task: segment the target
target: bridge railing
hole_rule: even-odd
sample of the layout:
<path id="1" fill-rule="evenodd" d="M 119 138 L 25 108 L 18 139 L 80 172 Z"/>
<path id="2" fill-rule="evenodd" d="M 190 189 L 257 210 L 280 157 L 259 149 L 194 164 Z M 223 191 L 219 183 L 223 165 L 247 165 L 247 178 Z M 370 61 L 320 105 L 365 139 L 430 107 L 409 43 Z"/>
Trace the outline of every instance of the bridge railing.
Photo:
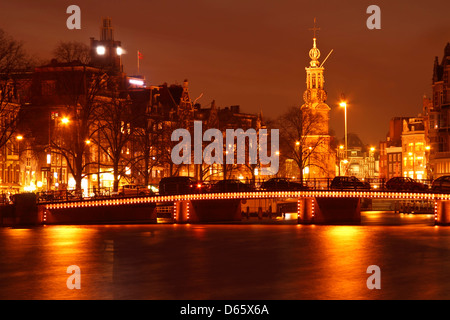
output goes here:
<path id="1" fill-rule="evenodd" d="M 37 192 L 37 201 L 40 203 L 51 202 L 74 201 L 78 201 L 92 199 L 104 199 L 122 197 L 134 197 L 143 195 L 147 196 L 153 194 L 146 188 L 136 189 L 131 193 L 124 192 L 120 187 L 118 192 L 114 192 L 112 188 L 94 188 L 79 190 L 56 190 L 41 192 Z M 294 182 L 301 183 L 309 190 L 314 191 L 330 191 L 332 190 L 331 186 L 332 178 L 314 178 L 310 179 L 304 179 L 303 181 L 292 179 L 290 180 Z M 372 178 L 368 179 L 360 179 L 370 184 L 370 190 L 377 191 L 386 191 L 386 179 L 382 178 Z M 257 179 L 243 181 L 252 188 L 249 189 L 229 190 L 229 192 L 234 191 L 242 192 L 243 191 L 259 190 L 262 183 L 268 179 Z M 218 181 L 207 181 L 204 188 L 201 191 L 205 193 L 212 192 L 213 189 L 208 188 Z M 431 187 L 432 180 L 415 180 Z"/>
<path id="2" fill-rule="evenodd" d="M 147 196 L 153 193 L 146 187 L 138 187 L 130 189 L 122 186 L 117 190 L 119 191 L 114 191 L 113 188 L 103 187 L 105 188 L 98 188 L 96 187 L 77 190 L 54 190 L 39 192 L 36 194 L 38 203 L 51 202 L 74 201 L 85 200 L 104 199 L 122 197 L 126 197 Z"/>
<path id="3" fill-rule="evenodd" d="M 109 198 L 113 196 L 112 188 L 89 188 L 91 189 L 71 190 L 54 190 L 39 192 L 36 193 L 38 203 L 39 202 L 48 202 L 71 201 L 75 201 L 80 200 L 98 198 L 96 199 L 105 198 Z"/>

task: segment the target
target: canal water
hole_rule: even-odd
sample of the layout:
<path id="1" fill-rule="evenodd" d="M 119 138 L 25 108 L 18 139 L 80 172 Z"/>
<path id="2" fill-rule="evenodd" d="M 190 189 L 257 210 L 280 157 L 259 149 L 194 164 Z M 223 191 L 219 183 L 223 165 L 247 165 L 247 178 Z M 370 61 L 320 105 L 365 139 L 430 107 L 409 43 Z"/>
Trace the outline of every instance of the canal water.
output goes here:
<path id="1" fill-rule="evenodd" d="M 170 224 L 140 225 L 45 226 L 28 228 L 0 228 L 0 299 L 159 299 L 243 300 L 354 299 L 450 299 L 450 227 L 434 226 L 432 215 L 419 215 L 372 211 L 363 213 L 361 226 L 335 226 L 299 225 L 287 220 L 251 220 L 236 224 L 174 225 Z M 367 268 L 372 265 L 379 265 L 381 288 L 369 290 L 367 286 Z M 79 289 L 68 289 L 67 280 L 72 274 L 66 272 L 69 266 L 79 266 Z"/>

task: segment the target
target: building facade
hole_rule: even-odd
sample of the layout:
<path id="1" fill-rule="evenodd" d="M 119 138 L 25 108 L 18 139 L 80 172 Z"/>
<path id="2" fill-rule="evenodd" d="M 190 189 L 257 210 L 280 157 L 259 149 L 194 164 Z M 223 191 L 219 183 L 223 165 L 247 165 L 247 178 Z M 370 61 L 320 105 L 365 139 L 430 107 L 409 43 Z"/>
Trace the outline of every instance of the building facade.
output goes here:
<path id="1" fill-rule="evenodd" d="M 430 176 L 434 179 L 444 175 L 450 174 L 450 85 L 449 81 L 450 71 L 450 42 L 445 47 L 443 56 L 441 61 L 436 57 L 434 61 L 432 83 L 432 98 L 424 98 L 423 103 L 423 112 L 425 119 L 426 129 L 425 127 L 426 138 L 430 148 L 429 153 L 429 166 Z"/>
<path id="2" fill-rule="evenodd" d="M 402 176 L 402 168 L 403 158 L 402 147 L 399 147 L 391 146 L 387 148 L 386 147 L 385 153 L 386 151 L 386 174 L 384 177 L 386 181 L 394 177 L 398 177 Z"/>
<path id="3" fill-rule="evenodd" d="M 427 167 L 427 154 L 428 150 L 425 135 L 425 131 L 423 117 L 414 117 L 403 120 L 402 143 L 402 156 L 403 160 L 402 167 L 402 176 L 420 180 L 426 179 L 428 178 Z"/>
<path id="4" fill-rule="evenodd" d="M 380 150 L 379 171 L 380 175 L 378 176 L 382 179 L 386 180 L 386 181 L 395 176 L 403 176 L 402 165 L 403 161 L 402 150 L 402 137 L 404 121 L 408 121 L 409 117 L 393 117 L 389 122 L 389 129 L 386 135 L 386 140 L 380 142 L 379 146 Z M 392 156 L 388 157 L 388 152 Z"/>

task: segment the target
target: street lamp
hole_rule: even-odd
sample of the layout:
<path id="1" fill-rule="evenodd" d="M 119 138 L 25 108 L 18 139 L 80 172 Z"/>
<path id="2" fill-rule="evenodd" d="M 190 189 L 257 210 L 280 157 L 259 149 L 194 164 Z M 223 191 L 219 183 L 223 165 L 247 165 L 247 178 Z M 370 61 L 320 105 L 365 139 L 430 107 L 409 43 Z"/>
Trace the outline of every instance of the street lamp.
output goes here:
<path id="1" fill-rule="evenodd" d="M 339 169 L 338 175 L 341 176 L 342 156 L 342 152 L 344 148 L 344 146 L 343 145 L 339 145 L 339 149 L 337 153 L 338 157 L 338 171 Z"/>
<path id="2" fill-rule="evenodd" d="M 425 153 L 425 157 L 426 175 L 426 179 L 431 179 L 431 170 L 429 162 L 430 150 L 431 149 L 430 145 L 427 145 L 425 148 L 426 152 Z"/>
<path id="3" fill-rule="evenodd" d="M 18 150 L 19 164 L 20 162 L 20 143 L 23 139 L 23 136 L 22 135 L 18 135 L 17 134 L 16 139 L 18 142 Z"/>
<path id="4" fill-rule="evenodd" d="M 60 165 L 58 176 L 58 180 L 59 184 L 62 184 L 66 182 L 62 179 L 63 177 L 63 159 L 61 154 L 59 154 L 59 167 Z M 63 126 L 68 126 L 70 121 L 70 120 L 67 116 L 63 116 L 60 121 Z M 61 140 L 61 136 L 60 135 L 58 144 L 61 146 L 62 142 Z M 56 159 L 56 164 L 58 160 L 58 156 Z M 58 171 L 58 168 L 55 169 Z"/>
<path id="5" fill-rule="evenodd" d="M 310 180 L 311 174 L 311 159 L 312 147 L 307 148 L 309 149 L 308 164 L 308 181 Z"/>
<path id="6" fill-rule="evenodd" d="M 369 174 L 369 178 L 373 178 L 375 175 L 375 152 L 376 148 L 374 147 L 370 147 L 369 159 L 368 166 Z"/>
<path id="7" fill-rule="evenodd" d="M 17 134 L 16 139 L 18 143 L 17 152 L 18 150 L 18 163 L 20 175 L 22 175 L 21 165 L 20 158 L 20 143 L 23 139 L 23 137 L 22 135 L 18 135 Z M 19 183 L 23 182 L 22 181 L 21 177 L 19 177 Z"/>
<path id="8" fill-rule="evenodd" d="M 344 112 L 345 126 L 345 152 L 345 159 L 347 159 L 348 144 L 347 129 L 347 103 L 345 101 L 341 101 L 339 105 L 344 108 Z"/>

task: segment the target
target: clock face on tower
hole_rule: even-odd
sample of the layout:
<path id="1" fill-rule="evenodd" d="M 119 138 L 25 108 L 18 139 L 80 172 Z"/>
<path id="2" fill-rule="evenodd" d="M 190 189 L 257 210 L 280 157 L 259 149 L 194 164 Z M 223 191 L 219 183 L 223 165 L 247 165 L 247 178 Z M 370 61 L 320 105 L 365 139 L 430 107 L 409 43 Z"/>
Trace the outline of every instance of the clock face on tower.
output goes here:
<path id="1" fill-rule="evenodd" d="M 325 90 L 320 89 L 322 90 L 318 90 L 316 94 L 317 100 L 322 102 L 326 101 L 327 97 L 327 95 L 325 91 Z"/>

